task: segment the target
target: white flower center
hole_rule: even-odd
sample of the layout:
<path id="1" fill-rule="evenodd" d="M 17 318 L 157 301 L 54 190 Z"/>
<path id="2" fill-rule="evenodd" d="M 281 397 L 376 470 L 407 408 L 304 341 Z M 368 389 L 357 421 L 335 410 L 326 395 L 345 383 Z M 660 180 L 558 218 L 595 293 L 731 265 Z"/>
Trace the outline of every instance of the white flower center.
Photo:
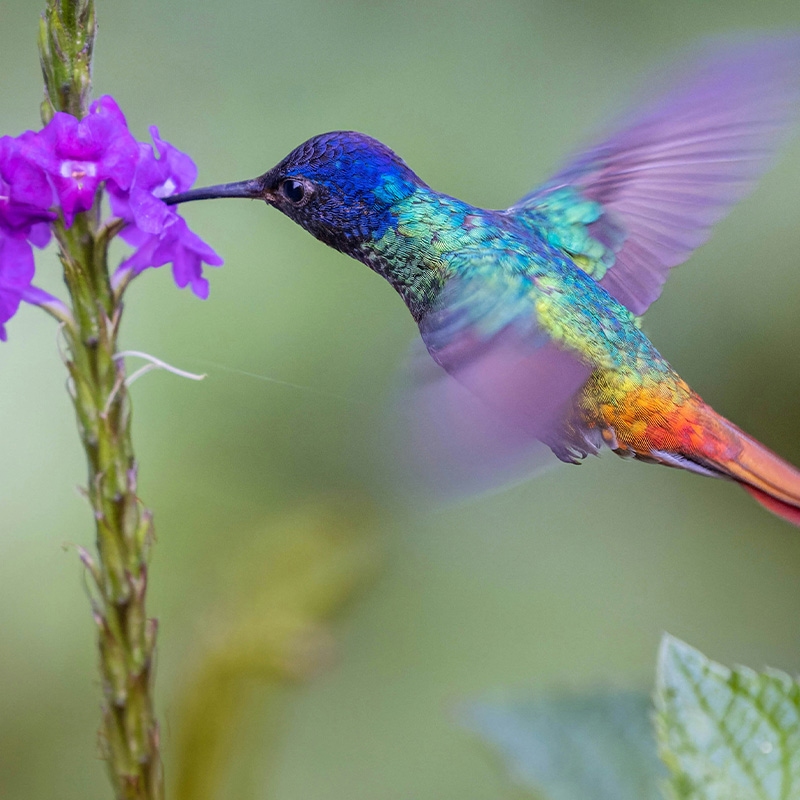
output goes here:
<path id="1" fill-rule="evenodd" d="M 160 198 L 166 197 L 171 195 L 176 191 L 177 186 L 174 180 L 170 177 L 162 184 L 154 188 L 152 192 L 153 196 Z"/>
<path id="2" fill-rule="evenodd" d="M 83 178 L 96 176 L 97 172 L 97 164 L 93 162 L 75 161 L 65 161 L 61 163 L 59 172 L 62 177 L 72 179 L 78 183 L 79 187 L 82 187 Z"/>

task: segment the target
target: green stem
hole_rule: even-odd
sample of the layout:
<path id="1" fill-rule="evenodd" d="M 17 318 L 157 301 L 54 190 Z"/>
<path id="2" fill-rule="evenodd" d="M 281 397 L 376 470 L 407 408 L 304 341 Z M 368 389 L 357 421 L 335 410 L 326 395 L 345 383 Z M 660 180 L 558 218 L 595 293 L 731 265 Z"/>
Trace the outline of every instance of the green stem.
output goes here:
<path id="1" fill-rule="evenodd" d="M 136 492 L 137 467 L 130 436 L 131 406 L 125 383 L 124 361 L 116 356 L 121 308 L 111 292 L 106 264 L 106 248 L 97 246 L 98 233 L 90 223 L 88 214 L 80 214 L 70 229 L 56 223 L 66 284 L 72 301 L 76 327 L 64 329 L 69 351 L 70 388 L 88 464 L 87 496 L 94 513 L 98 557 L 94 614 L 99 633 L 100 663 L 104 699 L 101 740 L 117 798 L 128 800 L 155 800 L 163 796 L 158 727 L 153 711 L 152 676 L 156 626 L 147 616 L 145 606 L 148 555 L 152 542 L 152 517 L 141 505 Z"/>
<path id="2" fill-rule="evenodd" d="M 107 263 L 109 241 L 119 229 L 118 224 L 99 227 L 99 194 L 93 210 L 78 214 L 69 229 L 61 218 L 53 225 L 72 307 L 72 321 L 64 327 L 71 394 L 88 465 L 87 498 L 93 510 L 98 554 L 97 564 L 84 552 L 82 558 L 94 580 L 93 615 L 97 624 L 103 697 L 103 712 L 100 741 L 117 800 L 162 800 L 163 780 L 159 748 L 159 730 L 153 708 L 153 670 L 156 633 L 156 622 L 147 618 L 145 603 L 148 558 L 153 539 L 152 516 L 137 497 L 137 468 L 131 437 L 131 405 L 125 382 L 124 360 L 118 357 L 118 337 L 122 308 L 121 297 L 112 290 Z M 54 111 L 65 111 L 79 118 L 87 114 L 91 81 L 91 60 L 95 25 L 93 0 L 48 0 L 40 31 L 40 50 L 45 83 L 44 120 L 49 119 Z"/>
<path id="3" fill-rule="evenodd" d="M 94 0 L 49 0 L 40 22 L 39 39 L 40 58 L 45 82 L 45 98 L 42 105 L 42 115 L 45 122 L 49 121 L 55 111 L 65 111 L 81 119 L 88 112 L 88 100 L 91 88 L 91 62 L 96 31 Z"/>

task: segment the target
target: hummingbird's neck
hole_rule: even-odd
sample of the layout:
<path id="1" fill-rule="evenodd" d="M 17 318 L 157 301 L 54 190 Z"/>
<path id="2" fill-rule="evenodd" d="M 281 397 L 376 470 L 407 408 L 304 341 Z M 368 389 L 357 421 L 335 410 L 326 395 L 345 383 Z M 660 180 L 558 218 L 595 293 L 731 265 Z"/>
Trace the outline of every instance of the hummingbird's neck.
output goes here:
<path id="1" fill-rule="evenodd" d="M 480 242 L 484 235 L 486 212 L 449 196 L 439 194 L 426 186 L 421 186 L 408 196 L 398 200 L 389 207 L 383 222 L 372 235 L 361 240 L 348 254 L 361 261 L 386 279 L 402 297 L 415 319 L 419 320 L 434 301 L 445 278 L 449 253 Z"/>

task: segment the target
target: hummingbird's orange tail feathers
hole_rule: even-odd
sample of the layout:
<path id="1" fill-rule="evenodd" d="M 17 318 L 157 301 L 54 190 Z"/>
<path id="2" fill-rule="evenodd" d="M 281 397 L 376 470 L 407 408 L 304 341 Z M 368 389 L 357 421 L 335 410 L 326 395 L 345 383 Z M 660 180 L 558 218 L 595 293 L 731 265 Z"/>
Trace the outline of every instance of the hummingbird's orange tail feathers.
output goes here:
<path id="1" fill-rule="evenodd" d="M 740 483 L 763 507 L 800 528 L 800 471 L 759 442 L 706 406 L 709 412 L 715 417 L 714 422 L 722 427 L 736 446 L 737 454 L 732 457 L 714 457 L 709 454 L 703 454 L 715 469 Z"/>

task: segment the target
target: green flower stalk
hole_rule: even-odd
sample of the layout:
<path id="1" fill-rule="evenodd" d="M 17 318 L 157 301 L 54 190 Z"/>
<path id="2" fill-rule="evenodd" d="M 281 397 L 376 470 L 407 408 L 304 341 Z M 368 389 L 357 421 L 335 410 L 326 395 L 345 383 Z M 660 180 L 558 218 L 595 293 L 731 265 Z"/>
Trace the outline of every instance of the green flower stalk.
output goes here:
<path id="1" fill-rule="evenodd" d="M 162 198 L 189 189 L 198 174 L 193 161 L 150 128 L 154 146 L 135 140 L 117 103 L 109 95 L 90 102 L 95 20 L 94 0 L 49 0 L 40 24 L 39 45 L 46 94 L 41 108 L 44 129 L 0 138 L 0 342 L 7 339 L 6 325 L 24 302 L 39 306 L 60 322 L 65 344 L 64 360 L 69 372 L 69 387 L 88 464 L 87 498 L 93 510 L 98 556 L 81 549 L 81 557 L 93 580 L 92 609 L 98 628 L 103 707 L 100 742 L 118 800 L 158 800 L 163 797 L 163 780 L 153 696 L 153 669 L 157 625 L 146 613 L 147 566 L 153 539 L 152 515 L 137 497 L 137 466 L 131 438 L 131 405 L 127 387 L 139 374 L 165 363 L 134 351 L 123 353 L 118 347 L 124 293 L 131 280 L 145 270 L 171 263 L 176 283 L 204 299 L 210 289 L 202 265 L 219 266 L 223 261 Z M 65 302 L 35 286 L 34 247 L 43 248 L 53 236 L 57 243 L 69 300 Z M 111 274 L 108 261 L 109 243 L 117 235 L 136 249 Z M 143 356 L 151 363 L 127 377 L 124 356 Z M 113 215 L 103 220 L 104 197 L 108 199 Z"/>
<path id="2" fill-rule="evenodd" d="M 55 111 L 63 111 L 79 118 L 87 113 L 91 88 L 91 74 L 93 50 L 96 31 L 94 0 L 50 0 L 40 22 L 39 39 L 40 58 L 45 82 L 45 97 L 42 108 L 43 122 L 49 122 Z"/>
<path id="3" fill-rule="evenodd" d="M 112 286 L 108 265 L 109 240 L 123 227 L 119 219 L 101 225 L 99 190 L 90 209 L 77 213 L 70 228 L 62 215 L 53 225 L 72 309 L 62 320 L 70 391 L 88 464 L 86 496 L 92 508 L 96 529 L 97 560 L 82 550 L 82 558 L 96 586 L 92 601 L 94 618 L 97 625 L 103 698 L 100 741 L 116 797 L 128 800 L 156 800 L 163 797 L 163 779 L 159 745 L 159 728 L 154 711 L 153 684 L 157 621 L 148 618 L 146 608 L 147 566 L 153 539 L 152 515 L 137 497 L 137 467 L 131 436 L 131 408 L 124 363 L 117 346 L 122 309 L 121 295 Z M 46 124 L 56 112 L 66 112 L 81 120 L 89 113 L 92 55 L 95 33 L 95 17 L 93 0 L 50 0 L 42 17 L 39 44 L 46 91 L 41 114 Z"/>
<path id="4" fill-rule="evenodd" d="M 0 342 L 8 338 L 6 326 L 24 302 L 40 307 L 59 321 L 64 342 L 63 359 L 69 373 L 68 384 L 89 469 L 85 495 L 93 511 L 97 552 L 78 551 L 91 577 L 91 602 L 98 633 L 102 695 L 101 748 L 117 800 L 161 800 L 164 795 L 158 724 L 154 710 L 154 660 L 157 626 L 145 609 L 149 558 L 154 538 L 152 516 L 137 497 L 137 466 L 131 435 L 130 384 L 151 368 L 162 367 L 188 378 L 200 379 L 135 350 L 121 351 L 118 346 L 125 291 L 132 280 L 150 268 L 171 264 L 175 282 L 205 300 L 210 289 L 202 267 L 222 265 L 222 260 L 187 224 L 173 205 L 163 201 L 190 190 L 198 174 L 194 162 L 151 127 L 152 145 L 135 140 L 116 101 L 110 95 L 91 100 L 91 69 L 96 26 L 93 0 L 48 0 L 40 25 L 39 46 L 46 93 L 41 108 L 44 129 L 0 138 Z M 278 653 L 284 653 L 285 626 L 270 613 L 246 617 L 226 638 L 234 653 L 216 658 L 212 677 L 244 666 L 248 671 L 291 673 L 270 643 L 278 635 Z M 361 557 L 332 568 L 334 574 L 297 598 L 298 611 L 288 626 L 301 644 L 313 618 L 324 615 L 355 579 Z M 58 247 L 67 296 L 63 301 L 35 286 L 34 247 L 42 248 L 54 237 Z M 177 792 L 209 790 L 208 769 L 185 757 L 180 758 L 191 767 L 178 771 Z M 109 243 L 117 235 L 135 249 L 112 271 L 109 267 Z M 189 704 L 196 710 L 221 699 L 208 694 L 214 681 L 201 681 Z M 124 358 L 141 356 L 150 363 L 127 376 Z"/>

